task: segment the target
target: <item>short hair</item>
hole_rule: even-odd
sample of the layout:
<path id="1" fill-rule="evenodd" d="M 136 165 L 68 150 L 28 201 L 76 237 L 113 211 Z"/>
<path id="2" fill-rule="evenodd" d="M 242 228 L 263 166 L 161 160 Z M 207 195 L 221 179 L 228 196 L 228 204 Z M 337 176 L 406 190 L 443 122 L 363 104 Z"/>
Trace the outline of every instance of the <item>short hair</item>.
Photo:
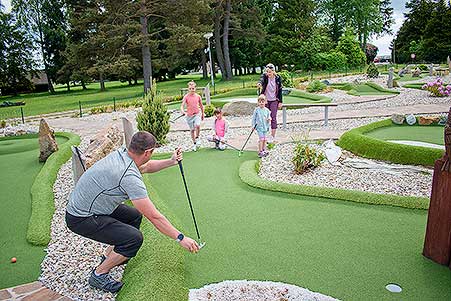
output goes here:
<path id="1" fill-rule="evenodd" d="M 188 81 L 188 86 L 189 86 L 193 85 L 196 86 L 196 84 L 192 79 L 189 83 Z"/>
<path id="2" fill-rule="evenodd" d="M 219 108 L 215 108 L 214 112 L 214 116 L 215 115 L 222 113 L 222 112 L 221 108 L 217 107 Z"/>
<path id="3" fill-rule="evenodd" d="M 135 133 L 132 138 L 128 149 L 133 153 L 138 154 L 143 154 L 145 150 L 155 148 L 156 144 L 156 140 L 154 136 L 150 133 L 146 131 L 140 131 L 136 133 Z"/>
<path id="4" fill-rule="evenodd" d="M 263 100 L 266 102 L 266 96 L 264 94 L 260 94 L 258 98 L 258 101 Z"/>

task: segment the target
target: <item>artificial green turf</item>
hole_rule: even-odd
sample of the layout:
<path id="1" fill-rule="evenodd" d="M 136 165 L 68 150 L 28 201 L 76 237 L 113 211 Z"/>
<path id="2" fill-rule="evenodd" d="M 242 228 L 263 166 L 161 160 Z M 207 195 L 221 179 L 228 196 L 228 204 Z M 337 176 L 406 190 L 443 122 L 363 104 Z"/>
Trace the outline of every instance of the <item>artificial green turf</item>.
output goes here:
<path id="1" fill-rule="evenodd" d="M 43 247 L 36 247 L 27 242 L 26 237 L 28 224 L 31 213 L 31 197 L 30 190 L 35 178 L 44 164 L 38 162 L 39 150 L 38 140 L 35 135 L 28 139 L 24 136 L 19 139 L 0 139 L 0 173 L 1 177 L 0 186 L 0 216 L 1 214 L 0 223 L 0 288 L 5 288 L 37 280 L 40 273 L 40 264 L 44 255 Z M 66 141 L 66 138 L 57 136 L 57 141 L 60 145 Z M 9 262 L 12 257 L 17 257 L 17 263 L 13 264 Z M 24 150 L 24 146 L 29 147 L 29 151 Z"/>
<path id="2" fill-rule="evenodd" d="M 233 279 L 248 279 L 280 281 L 297 285 L 345 300 L 447 300 L 451 299 L 451 273 L 447 267 L 440 266 L 424 258 L 421 254 L 427 213 L 423 210 L 404 209 L 385 206 L 376 206 L 275 192 L 252 188 L 241 182 L 238 176 L 238 168 L 243 161 L 256 158 L 256 154 L 247 152 L 239 158 L 235 151 L 220 152 L 212 150 L 202 150 L 196 153 L 185 153 L 183 162 L 185 173 L 201 235 L 208 245 L 196 256 L 185 252 L 185 270 L 186 286 L 192 288 L 215 282 Z M 174 167 L 145 177 L 149 186 L 156 189 L 164 204 L 180 220 L 184 233 L 195 238 L 195 232 L 178 168 Z M 403 294 L 391 295 L 384 287 L 388 282 L 394 282 L 403 286 Z M 125 278 L 126 281 L 142 282 L 142 287 L 156 276 L 149 273 L 148 277 Z M 145 259 L 141 259 L 140 265 L 136 264 L 133 269 L 146 270 Z M 163 247 L 156 251 L 163 253 L 167 250 Z"/>
<path id="3" fill-rule="evenodd" d="M 405 140 L 418 141 L 441 145 L 444 145 L 444 126 L 407 126 L 391 125 L 393 126 L 382 127 L 366 133 L 368 136 L 379 139 L 384 140 Z"/>
<path id="4" fill-rule="evenodd" d="M 399 94 L 399 91 L 391 90 L 386 89 L 372 82 L 368 82 L 360 84 L 346 83 L 342 83 L 332 84 L 331 86 L 334 88 L 344 90 L 348 92 L 348 94 L 357 96 L 372 95 L 390 95 Z"/>

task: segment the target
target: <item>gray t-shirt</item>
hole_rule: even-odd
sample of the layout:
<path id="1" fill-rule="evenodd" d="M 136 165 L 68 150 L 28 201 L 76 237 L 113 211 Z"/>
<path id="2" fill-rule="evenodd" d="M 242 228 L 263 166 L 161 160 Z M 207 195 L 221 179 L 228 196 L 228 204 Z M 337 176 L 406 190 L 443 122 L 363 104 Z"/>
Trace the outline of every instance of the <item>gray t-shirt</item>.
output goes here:
<path id="1" fill-rule="evenodd" d="M 124 146 L 97 162 L 91 167 L 81 176 L 69 198 L 67 208 L 67 212 L 78 217 L 85 217 L 95 215 L 109 215 L 125 200 L 133 200 L 147 197 L 147 191 L 141 174 L 138 168 L 134 162 L 129 156 Z"/>

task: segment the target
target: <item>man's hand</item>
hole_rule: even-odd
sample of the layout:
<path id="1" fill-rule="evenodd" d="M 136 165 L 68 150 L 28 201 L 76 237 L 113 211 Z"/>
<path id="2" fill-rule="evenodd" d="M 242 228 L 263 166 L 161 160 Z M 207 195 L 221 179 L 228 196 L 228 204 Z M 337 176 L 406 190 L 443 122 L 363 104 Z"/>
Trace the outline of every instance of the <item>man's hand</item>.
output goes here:
<path id="1" fill-rule="evenodd" d="M 177 147 L 173 153 L 171 158 L 174 163 L 175 166 L 179 161 L 182 161 L 183 157 L 183 155 L 181 147 Z"/>
<path id="2" fill-rule="evenodd" d="M 188 237 L 184 237 L 182 241 L 180 241 L 180 245 L 187 250 L 192 253 L 196 253 L 199 251 L 199 247 L 196 241 Z"/>

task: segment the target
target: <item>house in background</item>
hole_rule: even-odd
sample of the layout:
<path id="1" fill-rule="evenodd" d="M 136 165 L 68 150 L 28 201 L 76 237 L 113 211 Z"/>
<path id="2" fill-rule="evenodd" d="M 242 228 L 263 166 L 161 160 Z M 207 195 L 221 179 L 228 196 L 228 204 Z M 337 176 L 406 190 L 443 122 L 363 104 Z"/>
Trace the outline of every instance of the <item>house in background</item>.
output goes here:
<path id="1" fill-rule="evenodd" d="M 47 92 L 49 88 L 47 76 L 45 72 L 43 71 L 37 71 L 35 75 L 32 77 L 31 81 L 34 87 L 34 92 Z"/>

